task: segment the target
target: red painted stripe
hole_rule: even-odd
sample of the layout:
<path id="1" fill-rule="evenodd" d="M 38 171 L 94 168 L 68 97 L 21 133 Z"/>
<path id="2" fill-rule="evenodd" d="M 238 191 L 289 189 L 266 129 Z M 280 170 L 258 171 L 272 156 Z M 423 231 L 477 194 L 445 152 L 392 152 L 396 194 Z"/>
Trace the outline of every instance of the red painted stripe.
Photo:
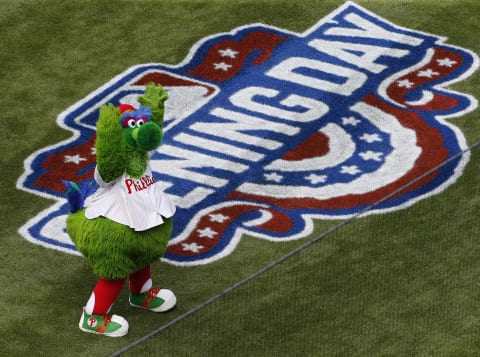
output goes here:
<path id="1" fill-rule="evenodd" d="M 89 141 L 73 148 L 68 149 L 62 152 L 57 152 L 46 158 L 42 164 L 42 168 L 48 170 L 48 171 L 34 181 L 34 185 L 41 188 L 45 188 L 60 193 L 64 193 L 66 189 L 62 181 L 63 180 L 79 182 L 93 178 L 94 170 L 89 171 L 81 175 L 78 174 L 79 171 L 91 165 L 96 163 L 96 156 L 92 150 L 94 148 L 96 135 L 94 133 Z M 78 163 L 70 162 L 65 162 L 68 156 L 74 156 L 78 154 L 81 159 Z"/>
<path id="2" fill-rule="evenodd" d="M 274 49 L 279 43 L 289 38 L 257 30 L 246 35 L 241 41 L 225 40 L 212 46 L 206 55 L 204 61 L 195 68 L 186 72 L 198 77 L 221 82 L 233 77 L 241 70 L 245 61 L 251 52 L 255 50 L 261 50 L 261 54 L 256 57 L 251 64 L 255 65 L 259 65 L 268 59 L 271 55 Z M 234 58 L 226 56 L 221 56 L 219 51 L 228 49 L 238 52 Z M 223 62 L 229 66 L 228 70 L 216 69 L 214 64 Z"/>
<path id="3" fill-rule="evenodd" d="M 435 51 L 429 63 L 419 69 L 405 75 L 399 78 L 388 87 L 387 91 L 387 95 L 392 99 L 398 103 L 403 104 L 416 109 L 430 111 L 436 111 L 452 109 L 460 103 L 455 98 L 449 97 L 434 93 L 434 98 L 427 104 L 420 106 L 413 106 L 406 104 L 404 98 L 409 92 L 430 82 L 436 81 L 450 74 L 460 67 L 463 61 L 463 57 L 459 54 L 446 50 L 438 48 L 434 48 Z M 456 62 L 449 67 L 447 66 L 441 66 L 438 61 L 446 58 Z M 407 80 L 414 84 L 410 88 L 398 86 L 398 81 L 402 80 Z M 430 76 L 432 77 L 421 76 L 417 75 L 421 72 L 426 70 L 431 70 L 437 74 Z"/>
<path id="4" fill-rule="evenodd" d="M 287 215 L 279 211 L 269 208 L 263 207 L 253 204 L 239 205 L 234 206 L 226 207 L 214 210 L 206 214 L 200 218 L 195 227 L 190 233 L 188 237 L 181 242 L 177 244 L 169 246 L 167 250 L 169 253 L 184 256 L 193 256 L 201 254 L 215 247 L 221 238 L 224 232 L 235 220 L 239 216 L 248 212 L 257 211 L 260 209 L 269 211 L 273 217 L 267 222 L 257 227 L 264 230 L 281 233 L 289 231 L 293 227 L 293 223 Z M 206 236 L 202 237 L 200 231 L 209 228 L 216 233 L 210 238 Z M 212 221 L 211 216 L 220 214 L 229 218 L 222 222 Z M 197 252 L 186 250 L 184 244 L 189 245 L 195 243 L 200 247 Z"/>
<path id="5" fill-rule="evenodd" d="M 408 173 L 398 180 L 379 189 L 365 194 L 354 195 L 356 194 L 341 196 L 326 200 L 320 200 L 313 198 L 275 198 L 265 196 L 253 195 L 235 191 L 230 194 L 226 199 L 246 199 L 269 203 L 285 209 L 307 208 L 320 209 L 341 209 L 352 208 L 358 206 L 371 204 L 375 202 L 405 185 L 429 170 L 444 162 L 448 156 L 448 150 L 443 145 L 443 138 L 439 130 L 428 125 L 419 115 L 414 112 L 394 107 L 387 104 L 370 94 L 365 97 L 363 101 L 383 111 L 396 117 L 403 126 L 415 130 L 417 137 L 417 145 L 421 147 L 422 151 L 420 156 L 417 160 L 415 165 Z M 434 173 L 426 177 L 395 196 L 396 197 L 411 191 L 415 190 L 435 178 L 438 172 Z"/>
<path id="6" fill-rule="evenodd" d="M 284 155 L 281 159 L 290 161 L 294 161 L 311 158 L 320 157 L 325 155 L 330 151 L 329 144 L 329 137 L 323 133 L 319 131 L 310 136 L 309 138 L 292 150 Z"/>

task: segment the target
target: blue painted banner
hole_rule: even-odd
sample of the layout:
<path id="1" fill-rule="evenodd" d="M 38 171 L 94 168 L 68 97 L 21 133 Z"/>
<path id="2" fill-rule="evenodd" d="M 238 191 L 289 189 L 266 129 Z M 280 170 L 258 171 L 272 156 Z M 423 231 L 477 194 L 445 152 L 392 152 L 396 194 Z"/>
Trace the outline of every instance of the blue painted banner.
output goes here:
<path id="1" fill-rule="evenodd" d="M 172 199 L 178 208 L 174 218 L 174 229 L 164 261 L 179 265 L 207 264 L 233 252 L 243 234 L 277 242 L 302 238 L 312 233 L 314 219 L 337 219 L 349 217 L 397 189 L 466 148 L 465 138 L 460 130 L 445 119 L 460 116 L 476 108 L 477 102 L 473 97 L 447 89 L 448 85 L 471 75 L 478 66 L 478 58 L 474 53 L 445 43 L 446 38 L 399 27 L 352 3 L 348 2 L 301 34 L 261 24 L 244 26 L 227 33 L 213 35 L 198 42 L 180 65 L 144 64 L 129 69 L 59 115 L 58 125 L 74 133 L 70 139 L 35 152 L 25 162 L 25 172 L 18 181 L 18 188 L 46 197 L 57 199 L 57 203 L 30 220 L 20 229 L 20 233 L 31 242 L 70 253 L 79 254 L 64 230 L 68 209 L 61 180 L 84 182 L 92 177 L 95 166 L 95 129 L 99 107 L 107 103 L 139 105 L 136 101 L 148 82 L 160 83 L 168 93 L 163 144 L 152 158 L 151 164 L 156 181 Z M 407 207 L 420 200 L 440 192 L 457 180 L 468 161 L 470 155 L 463 155 L 452 164 L 437 171 L 369 212 L 381 213 Z"/>

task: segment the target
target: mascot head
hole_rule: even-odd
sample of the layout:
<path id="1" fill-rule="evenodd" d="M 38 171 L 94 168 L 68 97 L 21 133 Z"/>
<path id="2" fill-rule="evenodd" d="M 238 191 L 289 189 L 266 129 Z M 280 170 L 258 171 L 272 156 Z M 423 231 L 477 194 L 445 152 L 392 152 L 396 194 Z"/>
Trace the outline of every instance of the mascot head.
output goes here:
<path id="1" fill-rule="evenodd" d="M 160 146 L 162 138 L 162 129 L 155 123 L 151 119 L 152 112 L 150 107 L 141 105 L 139 109 L 135 110 L 133 106 L 127 104 L 123 104 L 117 107 L 121 113 L 120 124 L 122 127 L 125 140 L 127 144 L 135 148 L 145 151 L 152 151 Z"/>

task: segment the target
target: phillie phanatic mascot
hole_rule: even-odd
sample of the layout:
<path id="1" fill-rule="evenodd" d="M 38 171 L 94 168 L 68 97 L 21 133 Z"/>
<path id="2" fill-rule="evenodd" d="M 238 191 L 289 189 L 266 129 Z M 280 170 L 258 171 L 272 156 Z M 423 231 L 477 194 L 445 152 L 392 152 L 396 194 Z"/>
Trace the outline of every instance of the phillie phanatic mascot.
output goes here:
<path id="1" fill-rule="evenodd" d="M 149 162 L 161 142 L 164 110 L 164 103 L 168 96 L 161 86 L 156 87 L 152 82 L 147 87 L 144 95 L 139 98 L 140 107 L 136 109 L 130 105 L 122 104 L 118 108 L 110 104 L 101 107 L 97 124 L 96 154 L 97 160 L 94 177 L 99 186 L 98 190 L 83 203 L 90 185 L 86 185 L 81 189 L 74 182 L 65 182 L 67 189 L 67 197 L 72 212 L 67 219 L 67 231 L 77 248 L 87 259 L 96 275 L 100 278 L 84 308 L 79 325 L 81 331 L 115 337 L 127 334 L 129 326 L 125 318 L 115 315 L 107 316 L 127 277 L 129 278 L 129 301 L 132 306 L 158 312 L 163 312 L 175 307 L 176 297 L 170 290 L 153 288 L 149 265 L 163 256 L 172 230 L 172 217 L 175 211 L 175 206 L 155 182 Z"/>

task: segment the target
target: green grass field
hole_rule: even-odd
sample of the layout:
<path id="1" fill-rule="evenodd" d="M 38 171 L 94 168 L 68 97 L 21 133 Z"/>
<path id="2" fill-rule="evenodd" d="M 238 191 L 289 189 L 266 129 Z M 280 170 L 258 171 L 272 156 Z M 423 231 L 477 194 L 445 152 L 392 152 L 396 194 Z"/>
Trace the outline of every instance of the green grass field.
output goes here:
<path id="1" fill-rule="evenodd" d="M 24 160 L 34 151 L 69 138 L 71 134 L 56 125 L 57 115 L 131 66 L 144 63 L 177 64 L 184 59 L 192 45 L 204 37 L 251 23 L 262 23 L 302 33 L 344 1 L 271 0 L 119 1 L 115 0 L 67 1 L 0 0 L 0 79 L 1 87 L 0 144 L 2 176 L 0 183 L 0 205 L 2 222 L 0 234 L 0 356 L 105 356 L 114 353 L 219 293 L 339 223 L 335 221 L 316 221 L 313 235 L 300 240 L 276 244 L 245 236 L 233 254 L 212 264 L 182 268 L 159 262 L 151 267 L 154 279 L 175 292 L 179 301 L 176 309 L 160 316 L 130 308 L 125 286 L 112 311 L 128 319 L 131 331 L 125 338 L 113 339 L 82 333 L 78 327 L 81 310 L 97 281 L 85 259 L 31 244 L 20 236 L 18 229 L 29 219 L 54 202 L 17 189 L 16 182 L 24 170 Z M 129 351 L 125 355 L 184 356 L 480 356 L 480 254 L 478 213 L 480 209 L 480 149 L 475 149 L 461 178 L 446 190 L 403 210 L 357 219 L 305 250 Z M 447 43 L 480 53 L 479 28 L 480 4 L 479 0 L 357 0 L 358 4 L 398 25 L 447 37 Z M 480 140 L 480 116 L 477 110 L 450 121 L 462 130 L 469 146 Z M 480 73 L 476 73 L 451 87 L 480 99 Z"/>

